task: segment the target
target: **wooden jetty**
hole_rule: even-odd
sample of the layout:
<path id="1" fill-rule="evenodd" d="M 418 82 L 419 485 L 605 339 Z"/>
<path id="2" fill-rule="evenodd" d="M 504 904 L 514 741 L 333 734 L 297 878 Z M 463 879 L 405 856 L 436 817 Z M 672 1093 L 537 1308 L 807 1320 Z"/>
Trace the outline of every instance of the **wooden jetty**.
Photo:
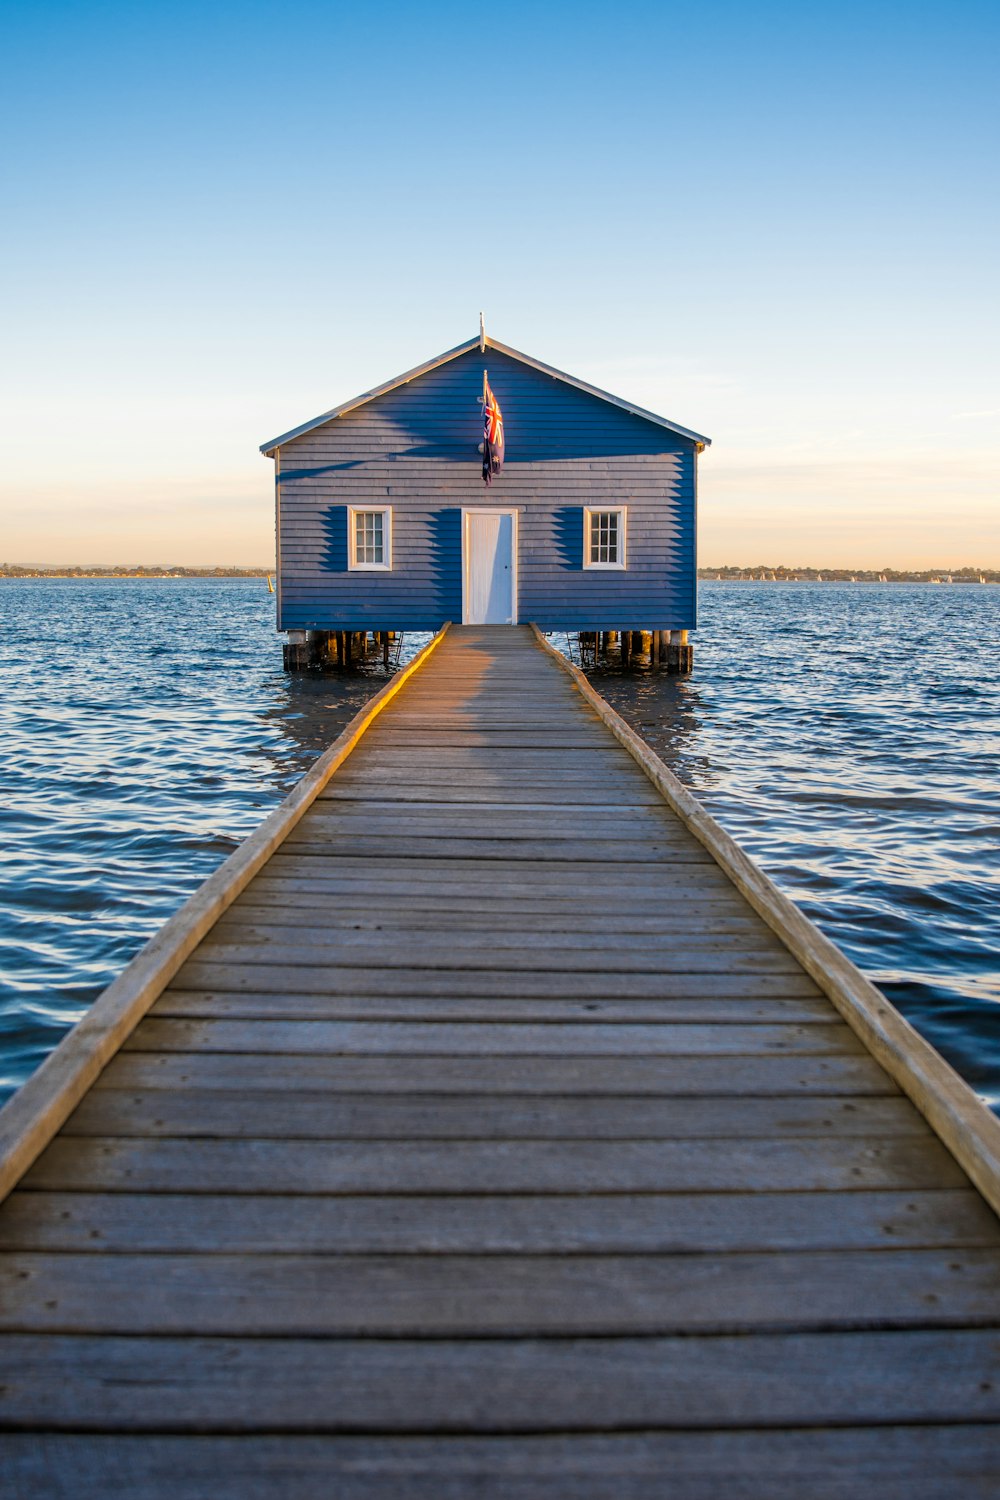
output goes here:
<path id="1" fill-rule="evenodd" d="M 924 1041 L 767 880 L 578 675 L 526 628 L 447 630 L 368 707 L 282 806 L 159 933 L 0 1117 L 0 1494 L 7 1497 L 401 1500 L 646 1500 L 951 1500 L 1000 1494 L 1000 1125 Z"/>

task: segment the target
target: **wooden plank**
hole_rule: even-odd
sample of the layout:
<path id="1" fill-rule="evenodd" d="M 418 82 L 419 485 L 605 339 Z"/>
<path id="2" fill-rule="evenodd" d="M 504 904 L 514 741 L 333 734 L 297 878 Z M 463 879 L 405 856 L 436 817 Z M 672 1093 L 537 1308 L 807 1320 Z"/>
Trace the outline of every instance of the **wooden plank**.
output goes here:
<path id="1" fill-rule="evenodd" d="M 449 862 L 412 860 L 404 862 L 327 860 L 283 854 L 273 856 L 265 880 L 302 881 L 318 892 L 353 892 L 387 902 L 390 896 L 419 898 L 437 893 L 450 902 L 493 897 L 500 906 L 509 901 L 525 903 L 546 902 L 583 910 L 601 888 L 595 874 L 595 866 L 534 867 L 523 862 L 519 868 L 501 869 L 494 862 L 488 870 L 449 870 Z M 637 903 L 640 910 L 651 911 L 683 902 L 687 891 L 692 900 L 727 904 L 734 914 L 746 914 L 746 905 L 707 867 L 620 866 L 615 868 L 615 891 L 623 905 Z"/>
<path id="2" fill-rule="evenodd" d="M 364 871 L 332 875 L 328 872 L 282 873 L 285 865 L 272 859 L 265 874 L 258 875 L 245 894 L 248 901 L 268 901 L 293 895 L 340 908 L 341 902 L 331 903 L 331 895 L 345 895 L 387 915 L 394 910 L 428 910 L 427 902 L 441 906 L 441 895 L 448 894 L 448 909 L 518 913 L 586 913 L 593 905 L 593 888 L 575 881 L 556 884 L 545 882 L 497 884 L 489 879 L 476 882 L 465 876 L 451 881 L 440 875 L 435 882 L 397 875 L 383 865 L 367 866 Z M 734 890 L 724 887 L 691 889 L 681 902 L 683 882 L 653 891 L 647 884 L 629 886 L 627 909 L 621 912 L 621 922 L 627 922 L 634 915 L 649 918 L 662 912 L 665 926 L 689 906 L 696 918 L 702 912 L 724 912 L 754 921 L 756 916 Z M 607 922 L 607 911 L 594 911 L 595 923 Z M 625 875 L 616 880 L 616 890 L 621 890 Z"/>
<path id="3" fill-rule="evenodd" d="M 457 775 L 454 764 L 437 762 L 436 758 L 423 758 L 412 764 L 397 757 L 366 763 L 364 770 L 340 775 L 324 795 L 324 806 L 341 794 L 361 789 L 367 798 L 383 797 L 394 802 L 407 799 L 409 787 L 439 789 L 439 800 L 446 800 L 452 791 L 463 801 L 474 801 L 480 791 L 493 793 L 490 799 L 509 798 L 512 803 L 541 800 L 551 805 L 554 796 L 566 795 L 567 777 L 561 764 L 545 758 L 541 763 L 512 768 L 509 757 L 476 756 L 464 756 Z M 614 760 L 601 765 L 599 779 L 587 779 L 594 766 L 569 767 L 572 777 L 574 805 L 605 804 L 616 796 L 624 802 L 655 808 L 663 803 L 635 769 L 625 761 Z"/>
<path id="4" fill-rule="evenodd" d="M 519 723 L 505 730 L 498 728 L 471 729 L 411 730 L 402 728 L 397 732 L 383 729 L 369 747 L 369 754 L 374 755 L 398 752 L 401 757 L 408 757 L 411 752 L 430 751 L 435 759 L 443 751 L 471 751 L 478 755 L 481 751 L 522 753 L 535 751 L 561 758 L 566 754 L 590 754 L 607 757 L 607 743 L 599 728 L 592 731 L 579 725 L 571 731 L 551 730 L 531 730 Z M 515 700 L 510 700 L 509 709 L 512 716 L 519 713 L 521 705 Z"/>
<path id="5" fill-rule="evenodd" d="M 846 1055 L 718 1056 L 517 1057 L 407 1057 L 404 1069 L 394 1056 L 359 1056 L 192 1052 L 122 1051 L 111 1061 L 104 1077 L 109 1087 L 168 1089 L 192 1087 L 241 1090 L 259 1088 L 294 1092 L 309 1088 L 379 1095 L 419 1092 L 466 1095 L 555 1094 L 594 1097 L 641 1094 L 689 1098 L 706 1094 L 726 1094 L 736 1098 L 804 1094 L 853 1099 L 894 1094 L 898 1088 L 862 1048 Z"/>
<path id="6" fill-rule="evenodd" d="M 332 746 L 316 762 L 277 809 L 242 844 L 155 935 L 0 1112 L 0 1201 L 55 1133 L 129 1033 L 215 921 L 267 861 L 342 762 L 352 753 L 362 736 L 408 680 L 427 661 L 443 639 L 442 630 L 418 656 L 358 712 Z"/>
<path id="7" fill-rule="evenodd" d="M 582 813 L 579 807 L 541 809 L 537 806 L 520 809 L 496 803 L 486 807 L 384 805 L 375 801 L 332 807 L 328 801 L 306 814 L 300 826 L 311 831 L 392 832 L 400 835 L 435 831 L 464 834 L 469 837 L 538 837 L 540 829 L 555 836 L 619 836 L 624 829 L 629 837 L 648 836 L 673 839 L 678 845 L 695 846 L 701 854 L 704 848 L 664 809 L 639 805 L 614 809 L 601 804 Z"/>
<path id="8" fill-rule="evenodd" d="M 500 789 L 475 786 L 456 786 L 453 779 L 443 777 L 437 782 L 428 779 L 400 784 L 389 778 L 350 777 L 342 774 L 316 798 L 315 810 L 318 816 L 364 818 L 370 813 L 427 819 L 438 813 L 456 820 L 495 814 L 561 815 L 566 806 L 553 801 L 566 784 L 555 780 L 542 782 L 534 781 Z M 610 803 L 607 790 L 600 799 L 585 804 L 574 797 L 575 816 L 579 819 L 614 817 L 620 812 L 627 817 L 651 814 L 662 822 L 662 799 L 648 800 L 651 789 L 632 784 L 635 790 L 622 791 L 627 800 Z M 414 787 L 423 792 L 430 790 L 438 785 L 442 793 L 441 801 L 421 801 L 414 806 L 407 798 L 407 792 Z M 349 804 L 343 807 L 336 799 L 345 785 L 353 790 Z M 535 793 L 545 787 L 551 792 L 547 801 L 539 801 Z M 532 800 L 521 800 L 520 792 L 522 784 L 532 792 Z M 370 786 L 369 794 L 363 798 L 360 790 Z"/>
<path id="9" fill-rule="evenodd" d="M 522 927 L 522 919 L 533 914 L 519 909 L 498 913 L 506 922 L 491 920 L 495 913 L 488 905 L 467 915 L 466 926 L 447 927 L 433 926 L 433 913 L 413 912 L 404 904 L 373 911 L 371 907 L 345 919 L 339 901 L 328 922 L 324 905 L 303 908 L 246 902 L 236 904 L 203 943 L 198 955 L 206 955 L 211 944 L 259 948 L 296 946 L 300 952 L 333 949 L 340 953 L 363 952 L 369 962 L 391 954 L 402 944 L 409 944 L 415 952 L 429 954 L 448 945 L 453 953 L 488 962 L 491 954 L 520 955 L 524 963 L 557 949 L 571 962 L 607 968 L 675 968 L 687 953 L 726 953 L 734 961 L 781 956 L 785 972 L 799 967 L 767 927 L 751 918 L 723 926 L 725 920 L 693 913 L 685 928 L 677 919 L 651 931 L 601 930 L 586 922 L 586 912 L 546 913 L 547 932 L 541 925 Z M 563 915 L 578 921 L 580 927 L 564 926 Z"/>
<path id="10" fill-rule="evenodd" d="M 933 1189 L 965 1186 L 965 1179 L 951 1157 L 935 1138 L 892 1137 L 878 1144 L 847 1137 L 700 1139 L 633 1141 L 518 1139 L 516 1152 L 507 1140 L 341 1141 L 334 1150 L 327 1141 L 271 1139 L 72 1138 L 60 1134 L 22 1179 L 28 1189 L 185 1193 L 237 1191 L 256 1194 L 415 1193 L 520 1193 L 796 1191 L 837 1192 L 866 1189 Z"/>
<path id="11" fill-rule="evenodd" d="M 412 858 L 476 860 L 481 866 L 495 860 L 507 864 L 521 860 L 555 862 L 599 861 L 604 865 L 657 865 L 663 859 L 675 866 L 694 866 L 715 871 L 717 867 L 704 852 L 668 838 L 638 836 L 626 840 L 589 837 L 538 837 L 436 836 L 430 833 L 420 836 L 324 832 L 315 837 L 305 830 L 298 836 L 289 836 L 283 843 L 289 855 L 302 857 L 313 854 L 328 860 L 342 854 L 355 858 L 398 860 Z M 614 878 L 609 872 L 604 879 Z"/>
<path id="12" fill-rule="evenodd" d="M 582 674 L 557 653 L 535 629 L 538 644 L 568 675 L 688 828 L 701 840 L 718 864 L 815 979 L 872 1054 L 905 1090 L 995 1210 L 1000 1214 L 1000 1121 L 930 1044 L 910 1025 L 864 975 L 764 874 L 633 730 L 596 694 Z"/>
<path id="13" fill-rule="evenodd" d="M 522 1096 L 486 1097 L 406 1095 L 383 1097 L 303 1091 L 290 1098 L 286 1092 L 250 1088 L 240 1094 L 192 1088 L 172 1091 L 111 1088 L 97 1084 L 62 1128 L 63 1138 L 91 1136 L 357 1140 L 478 1139 L 654 1140 L 783 1138 L 870 1139 L 878 1143 L 898 1136 L 933 1141 L 929 1128 L 907 1099 L 895 1097 L 859 1101 L 806 1098 L 693 1098 Z"/>
<path id="14" fill-rule="evenodd" d="M 635 1052 L 666 1055 L 856 1054 L 859 1045 L 848 1028 L 842 1025 L 607 1023 L 600 1022 L 524 1024 L 488 1023 L 179 1020 L 148 1017 L 123 1045 L 130 1050 L 315 1053 L 360 1054 L 480 1056 L 625 1056 Z M 260 979 L 255 969 L 246 977 Z"/>
<path id="15" fill-rule="evenodd" d="M 415 749 L 411 758 L 403 748 L 372 753 L 352 768 L 347 780 L 351 782 L 370 778 L 373 785 L 398 778 L 403 785 L 412 777 L 416 781 L 447 785 L 447 775 L 457 764 L 462 770 L 462 786 L 474 787 L 479 782 L 502 784 L 514 797 L 520 784 L 542 784 L 552 787 L 562 777 L 563 795 L 571 786 L 575 802 L 577 790 L 583 795 L 586 776 L 599 772 L 593 788 L 604 793 L 597 799 L 604 803 L 619 790 L 624 797 L 633 789 L 638 795 L 643 789 L 641 773 L 623 752 L 602 756 L 598 750 L 569 751 L 563 756 L 549 751 L 482 746 L 474 748 L 435 751 L 431 748 Z M 563 774 L 565 765 L 570 767 L 573 775 L 568 778 Z"/>
<path id="16" fill-rule="evenodd" d="M 101 1500 L 194 1500 L 304 1500 L 333 1494 L 339 1500 L 428 1500 L 475 1495 L 476 1500 L 646 1500 L 664 1494 L 663 1477 L 669 1474 L 669 1500 L 830 1500 L 995 1500 L 1000 1467 L 996 1425 L 909 1425 L 808 1429 L 494 1437 L 281 1436 L 113 1437 L 74 1434 L 8 1435 L 0 1438 L 0 1458 L 16 1494 L 39 1500 L 79 1500 L 81 1474 Z"/>
<path id="17" fill-rule="evenodd" d="M 559 818 L 533 810 L 523 813 L 492 812 L 481 818 L 474 809 L 462 808 L 451 815 L 437 807 L 424 814 L 403 815 L 368 804 L 353 804 L 345 811 L 310 813 L 297 831 L 303 839 L 318 842 L 328 839 L 451 839 L 477 841 L 535 843 L 545 840 L 580 843 L 652 844 L 669 849 L 671 858 L 682 852 L 693 853 L 701 860 L 708 858 L 702 846 L 687 833 L 670 827 L 653 809 L 643 809 L 622 819 L 603 818 L 601 823 L 580 818 L 579 809 L 573 819 Z"/>
<path id="18" fill-rule="evenodd" d="M 707 997 L 663 1000 L 657 999 L 597 1000 L 577 999 L 485 998 L 472 995 L 449 997 L 378 996 L 278 995 L 264 991 L 229 993 L 168 989 L 148 1013 L 157 1017 L 252 1018 L 261 1019 L 528 1022 L 560 1021 L 746 1023 L 839 1024 L 824 999 L 781 998 L 760 1000 Z"/>
<path id="19" fill-rule="evenodd" d="M 197 1362 L 184 1338 L 16 1336 L 9 1341 L 10 1372 L 0 1404 L 2 1427 L 76 1431 L 377 1432 L 480 1433 L 631 1430 L 830 1425 L 852 1422 L 1000 1421 L 1000 1343 L 994 1331 L 971 1330 L 726 1337 L 625 1339 L 421 1341 L 208 1338 L 199 1341 Z"/>
<path id="20" fill-rule="evenodd" d="M 448 920 L 456 932 L 487 932 L 513 942 L 520 933 L 531 939 L 548 930 L 558 931 L 570 943 L 578 936 L 639 944 L 648 937 L 666 941 L 685 932 L 684 911 L 691 909 L 687 930 L 704 937 L 766 937 L 755 915 L 724 895 L 693 896 L 690 907 L 656 898 L 630 903 L 618 922 L 613 906 L 590 912 L 586 894 L 574 891 L 551 897 L 523 895 L 492 900 L 487 892 L 472 892 L 448 902 Z M 440 903 L 430 891 L 397 889 L 382 894 L 376 882 L 356 882 L 351 889 L 329 891 L 300 878 L 258 877 L 262 882 L 231 907 L 225 919 L 230 930 L 252 925 L 283 926 L 301 921 L 305 926 L 321 923 L 327 931 L 440 932 Z"/>
<path id="21" fill-rule="evenodd" d="M 351 877 L 377 879 L 381 868 L 387 879 L 409 879 L 415 888 L 422 883 L 448 894 L 451 889 L 526 895 L 538 890 L 549 891 L 554 885 L 576 883 L 578 891 L 602 889 L 610 877 L 607 860 L 495 859 L 486 868 L 478 858 L 397 857 L 390 861 L 363 857 L 316 855 L 283 850 L 272 855 L 269 870 L 281 876 L 307 876 L 313 879 Z M 685 891 L 728 892 L 729 884 L 725 875 L 714 865 L 666 865 L 662 861 L 640 864 L 625 862 L 614 868 L 615 891 L 622 895 L 640 894 L 649 898 L 677 896 Z"/>
<path id="22" fill-rule="evenodd" d="M 395 797 L 391 789 L 379 786 L 366 801 L 353 800 L 347 805 L 336 804 L 331 789 L 323 794 L 310 816 L 357 821 L 372 818 L 407 820 L 422 825 L 433 819 L 462 826 L 475 820 L 485 821 L 491 817 L 512 821 L 522 819 L 529 823 L 540 818 L 598 825 L 601 821 L 630 822 L 634 819 L 652 817 L 658 827 L 673 828 L 673 822 L 654 804 L 643 801 L 631 801 L 615 804 L 605 801 L 590 804 L 582 811 L 577 803 L 569 814 L 565 807 L 552 803 L 524 802 L 509 800 L 481 797 L 478 792 L 463 804 L 448 802 L 411 804 L 404 799 Z M 679 836 L 692 837 L 680 831 Z"/>
<path id="23" fill-rule="evenodd" d="M 508 790 L 518 805 L 550 804 L 552 795 L 565 790 L 565 780 L 555 776 L 546 780 L 536 776 L 513 785 L 493 773 L 463 769 L 460 785 L 443 774 L 435 780 L 426 773 L 403 782 L 397 773 L 374 774 L 360 778 L 339 777 L 322 798 L 324 804 L 361 800 L 368 803 L 378 796 L 378 788 L 384 788 L 384 800 L 388 803 L 447 803 L 474 805 L 479 799 L 493 804 L 500 790 Z M 581 806 L 604 803 L 617 784 L 630 802 L 654 807 L 658 804 L 655 791 L 646 792 L 630 779 L 610 783 L 602 778 L 601 785 L 581 785 L 574 789 L 574 801 Z"/>
<path id="24" fill-rule="evenodd" d="M 429 694 L 413 701 L 413 707 L 432 719 L 438 710 L 437 721 L 422 729 L 408 723 L 398 724 L 394 717 L 378 726 L 378 735 L 372 747 L 403 742 L 411 733 L 415 744 L 435 746 L 442 743 L 510 743 L 515 746 L 539 744 L 543 748 L 559 744 L 561 734 L 565 733 L 567 743 L 588 746 L 605 742 L 605 728 L 597 714 L 577 712 L 571 688 L 568 696 L 553 692 L 553 686 L 561 679 L 553 677 L 534 686 L 526 682 L 512 685 L 511 691 L 490 690 L 490 716 L 462 708 L 471 687 L 467 679 L 451 694 Z M 553 723 L 546 715 L 557 715 L 562 709 L 562 719 Z M 456 726 L 453 717 L 458 710 L 464 722 Z"/>
<path id="25" fill-rule="evenodd" d="M 563 727 L 574 734 L 583 725 L 601 727 L 600 717 L 571 698 L 558 701 L 542 702 L 535 707 L 528 703 L 470 709 L 459 696 L 452 699 L 422 700 L 409 709 L 397 704 L 392 717 L 392 730 L 397 735 L 403 730 L 438 732 L 458 731 L 464 733 L 472 731 L 488 735 L 497 729 L 509 734 L 513 726 L 512 710 L 517 712 L 516 725 L 530 734 L 539 732 L 549 735 Z"/>
<path id="26" fill-rule="evenodd" d="M 513 999 L 665 1000 L 705 996 L 740 999 L 815 998 L 814 982 L 800 973 L 723 973 L 701 968 L 692 960 L 684 973 L 671 974 L 567 972 L 506 968 L 498 961 L 492 970 L 337 966 L 324 963 L 287 968 L 258 962 L 202 961 L 196 958 L 181 968 L 177 988 L 194 991 L 262 994 L 376 996 L 443 998 L 450 996 Z M 839 1031 L 849 1030 L 832 1014 L 829 1023 Z"/>
<path id="27" fill-rule="evenodd" d="M 995 1325 L 1000 1251 L 983 1249 L 885 1250 L 704 1256 L 265 1256 L 10 1254 L 0 1264 L 0 1330 L 16 1332 L 362 1337 L 567 1337 L 758 1331 L 975 1326 Z"/>
<path id="28" fill-rule="evenodd" d="M 607 886 L 610 865 L 621 865 L 613 871 L 617 889 L 626 887 L 651 895 L 695 888 L 725 893 L 730 887 L 726 877 L 714 862 L 695 863 L 651 858 L 637 862 L 633 859 L 610 859 L 596 847 L 590 847 L 589 856 L 571 859 L 559 854 L 549 857 L 547 850 L 534 858 L 521 856 L 513 848 L 510 855 L 483 862 L 475 848 L 445 856 L 421 853 L 392 855 L 393 869 L 387 870 L 383 856 L 328 852 L 321 843 L 313 854 L 284 847 L 270 856 L 276 873 L 293 873 L 296 866 L 315 877 L 344 875 L 377 876 L 380 870 L 387 875 L 438 878 L 458 884 L 467 879 L 472 888 L 492 889 L 502 894 L 506 885 L 531 889 L 549 888 L 573 881 L 590 883 L 590 892 Z"/>
<path id="29" fill-rule="evenodd" d="M 381 970 L 415 970 L 458 971 L 470 974 L 486 971 L 603 975 L 612 969 L 616 981 L 624 976 L 710 973 L 736 975 L 803 975 L 800 965 L 780 946 L 742 949 L 706 942 L 617 951 L 612 954 L 560 945 L 531 944 L 521 948 L 450 944 L 446 937 L 384 933 L 374 940 L 369 934 L 338 934 L 323 943 L 304 937 L 301 943 L 247 940 L 240 932 L 231 940 L 230 935 L 208 936 L 200 945 L 193 963 L 199 967 L 209 964 L 268 967 L 279 966 L 286 972 L 301 967 L 354 967 L 365 963 L 378 964 Z M 805 994 L 811 990 L 813 982 L 801 976 Z"/>
<path id="30" fill-rule="evenodd" d="M 398 707 L 402 714 L 420 714 L 429 702 L 451 698 L 457 711 L 474 720 L 492 712 L 496 701 L 516 694 L 521 684 L 541 692 L 544 700 L 548 688 L 553 687 L 552 701 L 562 712 L 574 712 L 582 722 L 598 722 L 598 717 L 589 706 L 579 704 L 569 683 L 561 676 L 553 678 L 548 660 L 538 658 L 530 641 L 528 650 L 518 650 L 507 664 L 483 677 L 470 672 L 467 648 L 461 647 L 451 662 L 439 652 L 435 664 L 435 673 L 401 696 Z M 529 627 L 521 627 L 529 634 Z"/>
<path id="31" fill-rule="evenodd" d="M 102 1193 L 19 1190 L 9 1198 L 0 1217 L 0 1247 L 6 1250 L 68 1250 L 98 1254 L 132 1252 L 299 1254 L 465 1253 L 572 1254 L 686 1253 L 705 1256 L 742 1251 L 875 1249 L 915 1247 L 997 1246 L 994 1215 L 973 1188 L 945 1190 L 753 1193 L 529 1195 L 350 1195 Z"/>
<path id="32" fill-rule="evenodd" d="M 633 790 L 639 795 L 644 789 L 644 780 L 640 771 L 624 752 L 601 756 L 599 752 L 587 751 L 559 756 L 546 751 L 478 750 L 435 752 L 429 749 L 414 753 L 412 760 L 403 750 L 369 755 L 349 771 L 346 781 L 394 781 L 403 771 L 402 784 L 411 779 L 446 785 L 449 770 L 458 764 L 462 770 L 462 784 L 473 788 L 478 781 L 503 785 L 515 796 L 521 784 L 562 785 L 563 795 L 571 785 L 574 799 L 585 790 L 584 778 L 599 768 L 599 778 L 593 785 L 606 803 L 612 790 L 619 789 L 623 795 Z M 563 772 L 568 765 L 573 774 L 569 779 Z"/>
<path id="33" fill-rule="evenodd" d="M 557 928 L 561 935 L 573 934 L 573 946 L 604 947 L 606 951 L 635 946 L 635 940 L 666 943 L 687 932 L 749 946 L 776 941 L 754 913 L 739 914 L 731 903 L 708 900 L 672 909 L 656 902 L 642 911 L 589 910 L 584 898 L 577 896 L 540 912 L 535 902 L 519 901 L 499 904 L 487 898 L 470 898 L 460 907 L 449 906 L 447 917 L 449 934 L 481 935 L 501 947 L 540 937 Z M 441 930 L 441 905 L 434 897 L 412 897 L 404 903 L 367 897 L 363 892 L 352 901 L 333 901 L 311 889 L 287 891 L 274 882 L 265 893 L 260 885 L 240 896 L 213 930 L 219 933 L 253 928 L 292 933 L 322 920 L 324 931 L 408 932 Z"/>

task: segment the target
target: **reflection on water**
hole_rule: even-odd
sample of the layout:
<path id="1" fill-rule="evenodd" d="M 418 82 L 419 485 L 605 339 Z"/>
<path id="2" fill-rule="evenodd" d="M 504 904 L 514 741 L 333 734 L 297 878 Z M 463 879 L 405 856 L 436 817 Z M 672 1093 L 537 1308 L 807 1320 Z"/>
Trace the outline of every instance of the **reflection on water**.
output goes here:
<path id="1" fill-rule="evenodd" d="M 693 677 L 623 677 L 612 669 L 593 673 L 596 684 L 770 873 L 986 1094 L 1000 1099 L 1000 991 L 997 980 L 1000 910 L 996 901 L 1000 695 L 992 660 L 1000 622 L 1000 588 L 719 583 L 704 586 Z M 265 815 L 384 678 L 285 676 L 264 580 L 25 580 L 0 583 L 3 861 L 0 867 L 0 1092 L 24 1078 L 151 933 Z M 404 661 L 427 639 L 406 639 Z"/>

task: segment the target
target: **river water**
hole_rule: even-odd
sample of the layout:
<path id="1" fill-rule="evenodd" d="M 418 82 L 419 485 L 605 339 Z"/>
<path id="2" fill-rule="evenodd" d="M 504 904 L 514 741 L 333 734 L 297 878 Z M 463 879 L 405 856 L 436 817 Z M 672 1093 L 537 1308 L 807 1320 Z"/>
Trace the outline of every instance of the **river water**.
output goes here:
<path id="1" fill-rule="evenodd" d="M 594 669 L 593 681 L 775 880 L 872 978 L 995 1107 L 1000 1105 L 1000 694 L 996 656 L 1000 627 L 1000 587 L 709 582 L 702 585 L 694 674 L 686 679 Z M 277 802 L 382 680 L 379 670 L 346 678 L 285 674 L 264 580 L 0 580 L 0 1100 L 25 1078 L 148 937 Z M 427 638 L 407 637 L 404 660 Z"/>

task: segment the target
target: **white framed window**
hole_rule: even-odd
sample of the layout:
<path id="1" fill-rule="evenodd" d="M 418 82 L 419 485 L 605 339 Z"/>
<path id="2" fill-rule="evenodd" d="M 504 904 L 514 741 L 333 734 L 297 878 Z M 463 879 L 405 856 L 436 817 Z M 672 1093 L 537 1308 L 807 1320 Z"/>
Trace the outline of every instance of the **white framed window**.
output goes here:
<path id="1" fill-rule="evenodd" d="M 593 569 L 625 569 L 626 562 L 627 506 L 603 509 L 584 507 L 583 567 Z"/>
<path id="2" fill-rule="evenodd" d="M 348 550 L 349 568 L 356 570 L 391 570 L 392 530 L 392 507 L 363 508 L 359 507 L 348 507 Z"/>

